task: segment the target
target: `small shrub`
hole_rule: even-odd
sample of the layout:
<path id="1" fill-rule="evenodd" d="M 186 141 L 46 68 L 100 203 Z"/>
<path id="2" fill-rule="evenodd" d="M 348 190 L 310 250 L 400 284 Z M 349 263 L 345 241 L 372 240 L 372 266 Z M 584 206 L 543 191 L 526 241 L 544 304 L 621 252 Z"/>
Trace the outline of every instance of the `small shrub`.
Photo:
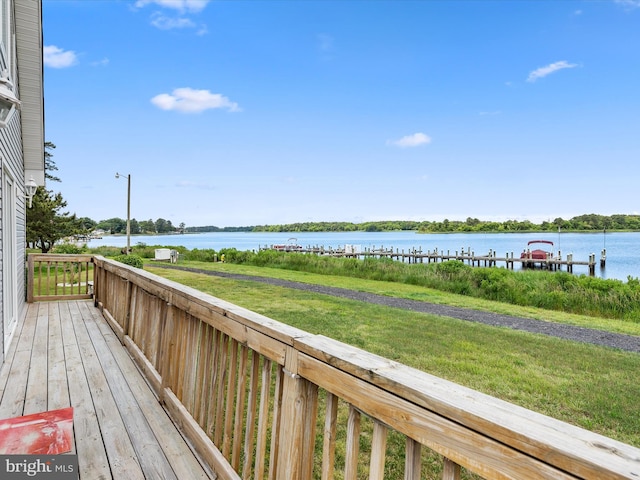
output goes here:
<path id="1" fill-rule="evenodd" d="M 137 255 L 119 255 L 114 258 L 114 260 L 137 268 L 143 269 L 143 261 L 141 257 Z"/>
<path id="2" fill-rule="evenodd" d="M 57 245 L 52 249 L 52 253 L 63 254 L 80 254 L 86 252 L 87 249 L 86 246 L 80 246 L 70 243 L 63 243 L 58 245 Z"/>
<path id="3" fill-rule="evenodd" d="M 145 245 L 140 243 L 133 247 L 132 246 L 131 252 L 136 256 L 149 259 L 155 258 L 155 250 L 157 247 Z M 123 251 L 126 251 L 126 247 Z"/>
<path id="4" fill-rule="evenodd" d="M 98 255 L 106 257 L 114 257 L 121 254 L 121 248 L 112 246 L 101 246 L 99 247 L 94 247 L 89 249 L 89 252 L 94 255 Z"/>
<path id="5" fill-rule="evenodd" d="M 436 274 L 446 279 L 451 279 L 460 277 L 467 274 L 471 271 L 472 267 L 466 265 L 462 262 L 457 260 L 450 260 L 437 264 L 435 270 Z"/>
<path id="6" fill-rule="evenodd" d="M 222 255 L 226 256 L 224 262 L 239 264 L 249 264 L 253 258 L 256 254 L 250 251 L 240 251 L 234 248 L 226 248 L 220 250 L 220 260 L 222 260 Z"/>
<path id="7" fill-rule="evenodd" d="M 197 249 L 197 248 L 190 251 L 186 251 L 183 255 L 185 260 L 194 261 L 211 262 L 219 260 L 219 256 L 214 249 Z"/>

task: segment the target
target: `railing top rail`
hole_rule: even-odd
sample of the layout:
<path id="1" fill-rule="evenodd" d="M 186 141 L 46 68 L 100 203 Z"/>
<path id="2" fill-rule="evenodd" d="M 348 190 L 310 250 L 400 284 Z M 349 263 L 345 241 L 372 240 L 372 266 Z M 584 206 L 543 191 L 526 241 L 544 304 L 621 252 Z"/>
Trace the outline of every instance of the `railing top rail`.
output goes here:
<path id="1" fill-rule="evenodd" d="M 36 261 L 63 261 L 86 262 L 92 262 L 96 255 L 88 254 L 65 254 L 45 253 L 47 254 L 39 253 L 29 253 L 27 258 Z"/>

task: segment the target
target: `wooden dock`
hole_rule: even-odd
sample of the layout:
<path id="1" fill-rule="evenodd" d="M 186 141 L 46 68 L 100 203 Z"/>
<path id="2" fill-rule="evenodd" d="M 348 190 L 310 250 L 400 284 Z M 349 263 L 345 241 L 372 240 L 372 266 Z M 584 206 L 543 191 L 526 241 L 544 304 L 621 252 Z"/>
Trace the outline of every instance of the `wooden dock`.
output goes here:
<path id="1" fill-rule="evenodd" d="M 590 254 L 588 260 L 575 260 L 572 254 L 567 254 L 564 259 L 560 251 L 555 255 L 550 255 L 545 259 L 532 259 L 530 253 L 525 251 L 523 256 L 517 256 L 512 252 L 508 252 L 503 256 L 498 256 L 497 251 L 491 250 L 485 254 L 477 254 L 470 248 L 453 251 L 442 251 L 437 249 L 424 251 L 422 249 L 412 248 L 408 250 L 381 247 L 366 248 L 362 250 L 349 247 L 336 248 L 321 246 L 312 246 L 288 245 L 284 249 L 282 244 L 260 247 L 260 250 L 272 250 L 350 258 L 387 258 L 408 263 L 435 263 L 455 260 L 460 261 L 474 267 L 490 267 L 503 266 L 512 271 L 517 264 L 523 269 L 532 268 L 545 269 L 551 271 L 565 270 L 572 274 L 575 266 L 586 266 L 590 276 L 595 276 L 596 260 L 596 253 Z M 606 264 L 606 250 L 602 249 L 599 261 L 600 267 L 604 268 Z"/>

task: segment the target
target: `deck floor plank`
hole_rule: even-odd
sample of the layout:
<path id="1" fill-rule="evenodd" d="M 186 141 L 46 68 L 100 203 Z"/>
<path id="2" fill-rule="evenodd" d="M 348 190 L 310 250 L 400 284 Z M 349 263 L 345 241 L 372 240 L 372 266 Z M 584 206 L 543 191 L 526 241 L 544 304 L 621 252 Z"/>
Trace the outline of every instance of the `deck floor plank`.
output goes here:
<path id="1" fill-rule="evenodd" d="M 74 406 L 74 453 L 78 454 L 80 480 L 121 479 L 133 480 L 144 479 L 190 480 L 215 478 L 214 474 L 204 467 L 169 416 L 127 352 L 93 303 L 87 300 L 33 303 L 29 305 L 24 319 L 19 323 L 0 370 L 0 418 L 9 418 L 38 412 Z"/>
<path id="2" fill-rule="evenodd" d="M 106 345 L 110 350 L 123 376 L 127 380 L 130 390 L 136 397 L 139 407 L 143 411 L 149 425 L 172 467 L 178 479 L 187 479 L 197 480 L 211 478 L 212 472 L 206 473 L 202 466 L 184 441 L 176 441 L 181 435 L 174 423 L 160 405 L 156 396 L 145 380 L 139 375 L 139 371 L 135 363 L 124 349 L 120 348 L 120 342 L 109 326 L 95 309 L 91 309 L 86 303 L 80 307 L 87 310 L 87 315 L 91 320 L 95 328 L 89 328 L 92 338 L 96 335 L 102 335 Z"/>
<path id="3" fill-rule="evenodd" d="M 37 309 L 28 309 L 26 316 L 19 335 L 14 336 L 13 341 L 16 345 L 15 353 L 11 359 L 11 363 L 5 362 L 5 368 L 9 368 L 8 378 L 5 387 L 0 404 L 0 418 L 10 418 L 24 415 L 23 414 L 29 367 L 33 342 L 37 320 Z M 16 328 L 20 328 L 19 324 Z"/>
<path id="4" fill-rule="evenodd" d="M 113 395 L 115 408 L 123 420 L 126 432 L 130 432 L 132 447 L 135 451 L 146 472 L 150 472 L 152 478 L 176 479 L 175 475 L 161 449 L 140 408 L 111 352 L 108 348 L 104 339 L 91 320 L 90 315 L 85 315 L 86 311 L 81 313 L 88 338 L 92 343 L 104 373 L 105 379 Z"/>
<path id="5" fill-rule="evenodd" d="M 49 338 L 49 321 L 47 308 L 39 308 L 36 318 L 36 323 L 32 347 L 31 357 L 28 370 L 27 385 L 23 415 L 42 412 L 47 410 L 48 396 L 47 389 Z M 59 348 L 59 345 L 52 344 L 52 349 Z"/>
<path id="6" fill-rule="evenodd" d="M 142 469 L 126 427 L 127 419 L 122 417 L 115 399 L 118 393 L 113 391 L 107 379 L 108 372 L 103 371 L 103 365 L 99 356 L 102 352 L 96 350 L 89 336 L 82 316 L 76 304 L 72 301 L 69 305 L 74 324 L 75 332 L 78 345 L 82 358 L 85 373 L 105 449 L 113 478 L 127 478 L 131 480 L 144 480 Z M 114 376 L 120 372 L 112 372 Z"/>
<path id="7" fill-rule="evenodd" d="M 47 305 L 47 310 L 49 317 L 49 336 L 48 359 L 48 383 L 52 385 L 56 385 L 61 388 L 48 388 L 48 409 L 52 410 L 70 407 L 69 389 L 67 384 L 66 365 L 64 354 L 64 348 L 59 310 L 59 304 L 53 302 Z"/>
<path id="8" fill-rule="evenodd" d="M 66 302 L 60 305 L 60 313 L 67 366 L 68 384 L 71 404 L 74 408 L 74 432 L 76 451 L 78 455 L 80 479 L 107 479 L 112 478 L 110 467 L 89 385 L 85 372 L 69 306 Z"/>
<path id="9" fill-rule="evenodd" d="M 17 342 L 15 339 L 19 337 L 22 329 L 27 322 L 26 320 L 19 323 L 16 329 L 14 336 L 14 340 L 10 343 L 9 347 L 5 353 L 4 361 L 3 365 L 12 365 L 17 349 Z M 11 369 L 10 367 L 4 368 L 0 367 L 0 410 L 2 407 L 2 400 L 4 396 L 4 392 L 6 391 Z M 6 418 L 1 412 L 0 413 L 0 418 Z"/>

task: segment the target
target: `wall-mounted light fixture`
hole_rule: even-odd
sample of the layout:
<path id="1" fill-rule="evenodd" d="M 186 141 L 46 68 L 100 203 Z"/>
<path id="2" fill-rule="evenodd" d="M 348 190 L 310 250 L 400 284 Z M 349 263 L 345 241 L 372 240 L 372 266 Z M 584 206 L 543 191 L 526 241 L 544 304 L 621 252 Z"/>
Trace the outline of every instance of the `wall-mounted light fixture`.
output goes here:
<path id="1" fill-rule="evenodd" d="M 25 197 L 28 201 L 28 207 L 31 208 L 32 206 L 32 201 L 38 187 L 38 186 L 33 178 L 33 176 L 31 176 L 29 180 L 25 183 Z"/>
<path id="2" fill-rule="evenodd" d="M 16 110 L 20 108 L 20 101 L 13 92 L 13 85 L 9 79 L 7 71 L 3 71 L 0 77 L 0 128 L 4 128 L 8 124 Z"/>

